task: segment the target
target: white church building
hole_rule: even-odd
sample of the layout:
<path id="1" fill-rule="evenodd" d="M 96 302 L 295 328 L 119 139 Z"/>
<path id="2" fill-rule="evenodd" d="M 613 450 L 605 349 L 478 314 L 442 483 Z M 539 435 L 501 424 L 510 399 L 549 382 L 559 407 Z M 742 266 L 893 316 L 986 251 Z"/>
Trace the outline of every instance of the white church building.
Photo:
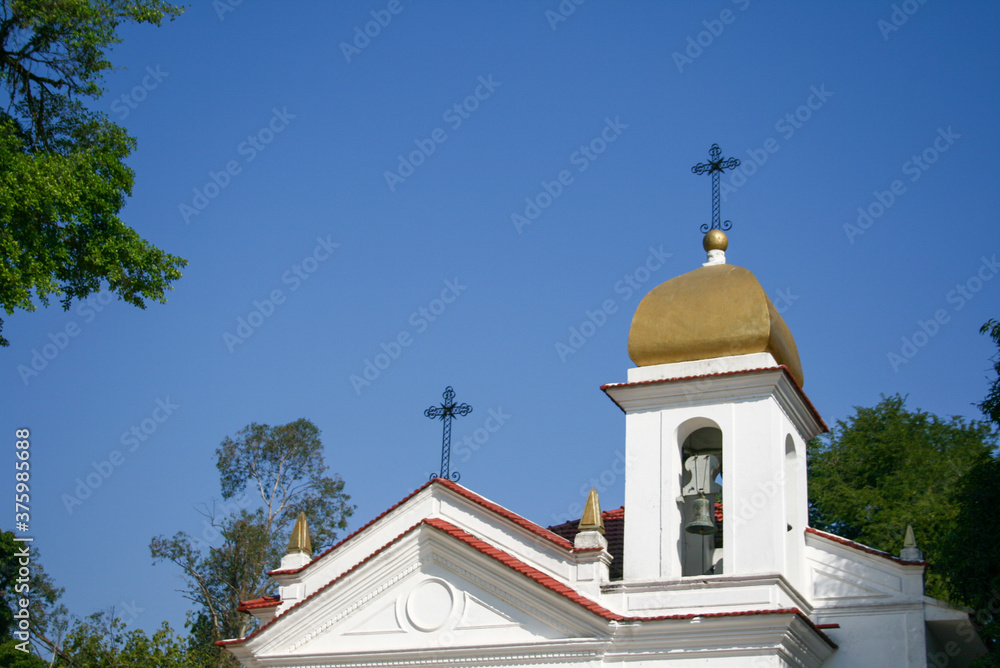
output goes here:
<path id="1" fill-rule="evenodd" d="M 807 526 L 806 441 L 828 429 L 803 391 L 803 375 L 795 342 L 786 324 L 750 270 L 725 263 L 726 236 L 715 229 L 704 238 L 709 262 L 653 289 L 639 304 L 630 329 L 628 379 L 601 388 L 625 415 L 625 508 L 602 512 L 594 491 L 579 524 L 545 528 L 447 479 L 434 479 L 324 553 L 313 556 L 305 520 L 301 515 L 280 568 L 271 572 L 279 594 L 244 603 L 242 609 L 263 622 L 250 636 L 221 642 L 245 667 L 534 666 L 805 667 L 960 668 L 985 651 L 965 612 L 924 595 L 922 557 L 911 541 L 900 558 Z"/>

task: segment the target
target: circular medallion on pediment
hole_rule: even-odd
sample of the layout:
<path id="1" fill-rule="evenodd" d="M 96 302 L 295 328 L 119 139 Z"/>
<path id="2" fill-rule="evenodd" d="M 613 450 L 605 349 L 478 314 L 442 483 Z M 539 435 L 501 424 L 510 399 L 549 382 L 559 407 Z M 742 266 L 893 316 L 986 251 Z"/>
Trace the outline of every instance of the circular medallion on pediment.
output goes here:
<path id="1" fill-rule="evenodd" d="M 415 587 L 406 598 L 405 611 L 407 619 L 414 628 L 426 632 L 431 632 L 442 628 L 451 617 L 456 603 L 455 593 L 447 582 L 434 578 L 425 581 Z"/>

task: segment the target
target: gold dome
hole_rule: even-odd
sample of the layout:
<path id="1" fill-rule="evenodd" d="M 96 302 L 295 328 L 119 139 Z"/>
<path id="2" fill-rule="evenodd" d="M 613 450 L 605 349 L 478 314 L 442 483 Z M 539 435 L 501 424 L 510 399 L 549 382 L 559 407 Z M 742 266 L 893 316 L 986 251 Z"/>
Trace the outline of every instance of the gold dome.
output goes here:
<path id="1" fill-rule="evenodd" d="M 650 291 L 639 304 L 632 321 L 628 346 L 629 356 L 637 366 L 644 366 L 764 352 L 770 353 L 778 363 L 786 366 L 801 387 L 803 383 L 803 374 L 795 342 L 789 329 L 753 274 L 745 268 L 726 264 L 717 264 L 700 268 L 667 281 Z"/>

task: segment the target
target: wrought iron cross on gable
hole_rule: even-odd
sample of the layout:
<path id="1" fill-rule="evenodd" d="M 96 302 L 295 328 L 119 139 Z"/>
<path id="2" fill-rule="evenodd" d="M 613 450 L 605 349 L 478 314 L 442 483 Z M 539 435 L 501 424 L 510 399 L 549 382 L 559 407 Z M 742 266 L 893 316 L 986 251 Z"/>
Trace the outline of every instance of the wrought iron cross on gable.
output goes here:
<path id="1" fill-rule="evenodd" d="M 461 475 L 457 472 L 450 472 L 451 423 L 456 416 L 464 416 L 472 412 L 472 407 L 466 403 L 458 404 L 454 402 L 455 393 L 452 387 L 448 386 L 443 394 L 444 402 L 439 406 L 432 406 L 424 411 L 424 415 L 429 418 L 440 418 L 443 423 L 443 430 L 441 464 L 440 473 L 431 475 L 431 479 L 438 477 L 458 481 Z"/>
<path id="2" fill-rule="evenodd" d="M 701 163 L 692 167 L 692 172 L 699 175 L 707 173 L 712 176 L 712 225 L 705 224 L 701 225 L 701 232 L 706 233 L 712 229 L 719 229 L 725 231 L 731 229 L 731 221 L 720 222 L 720 175 L 724 170 L 737 168 L 742 163 L 736 158 L 721 158 L 721 148 L 717 144 L 713 144 L 710 149 L 710 161 L 706 163 Z"/>

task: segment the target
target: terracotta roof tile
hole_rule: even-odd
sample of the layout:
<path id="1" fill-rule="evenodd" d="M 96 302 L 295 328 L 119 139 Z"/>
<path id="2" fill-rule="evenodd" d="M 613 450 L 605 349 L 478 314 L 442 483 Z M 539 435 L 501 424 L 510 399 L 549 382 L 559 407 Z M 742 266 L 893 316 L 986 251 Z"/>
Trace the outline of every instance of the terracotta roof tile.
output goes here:
<path id="1" fill-rule="evenodd" d="M 449 480 L 441 478 L 435 478 L 417 489 L 364 525 L 331 547 L 325 550 L 316 556 L 308 563 L 296 569 L 276 570 L 269 571 L 269 575 L 297 573 L 307 568 L 352 539 L 421 492 L 432 484 L 440 484 L 467 499 L 511 521 L 530 532 L 566 550 L 573 550 L 573 544 L 562 536 L 555 533 L 499 505 L 494 503 L 458 484 Z"/>
<path id="2" fill-rule="evenodd" d="M 854 541 L 823 531 L 808 526 L 805 531 L 812 534 L 825 538 L 829 540 L 863 552 L 885 558 L 901 564 L 912 565 L 927 565 L 927 561 L 922 561 L 906 560 L 886 552 L 875 549 Z"/>
<path id="3" fill-rule="evenodd" d="M 422 520 L 371 554 L 353 567 L 290 608 L 286 613 L 296 609 L 333 586 L 411 532 L 425 524 L 460 541 L 552 591 L 570 600 L 587 610 L 609 621 L 624 622 L 654 622 L 659 621 L 774 614 L 793 614 L 798 616 L 832 647 L 837 647 L 812 621 L 796 608 L 731 612 L 704 613 L 698 614 L 694 613 L 644 617 L 620 615 L 585 597 L 563 583 L 448 522 L 437 518 Z M 270 620 L 246 638 L 216 641 L 215 645 L 222 646 L 241 644 L 262 632 L 285 615 Z"/>
<path id="4" fill-rule="evenodd" d="M 610 383 L 602 385 L 601 389 L 606 392 L 610 388 L 650 385 L 699 379 L 706 378 L 759 373 L 777 370 L 783 371 L 786 377 L 790 380 L 812 415 L 825 432 L 830 430 L 786 365 L 779 366 L 723 372 L 671 378 L 619 383 Z"/>
<path id="5" fill-rule="evenodd" d="M 242 612 L 249 612 L 249 610 L 254 609 L 273 607 L 280 605 L 281 601 L 280 596 L 274 595 L 245 601 L 241 601 L 237 609 Z"/>
<path id="6" fill-rule="evenodd" d="M 605 528 L 605 537 L 608 542 L 608 551 L 613 558 L 609 568 L 611 580 L 621 580 L 623 576 L 624 536 L 624 525 L 625 517 L 624 506 L 617 509 L 602 512 Z M 574 520 L 557 525 L 551 526 L 547 529 L 572 542 L 579 531 L 579 520 Z"/>

